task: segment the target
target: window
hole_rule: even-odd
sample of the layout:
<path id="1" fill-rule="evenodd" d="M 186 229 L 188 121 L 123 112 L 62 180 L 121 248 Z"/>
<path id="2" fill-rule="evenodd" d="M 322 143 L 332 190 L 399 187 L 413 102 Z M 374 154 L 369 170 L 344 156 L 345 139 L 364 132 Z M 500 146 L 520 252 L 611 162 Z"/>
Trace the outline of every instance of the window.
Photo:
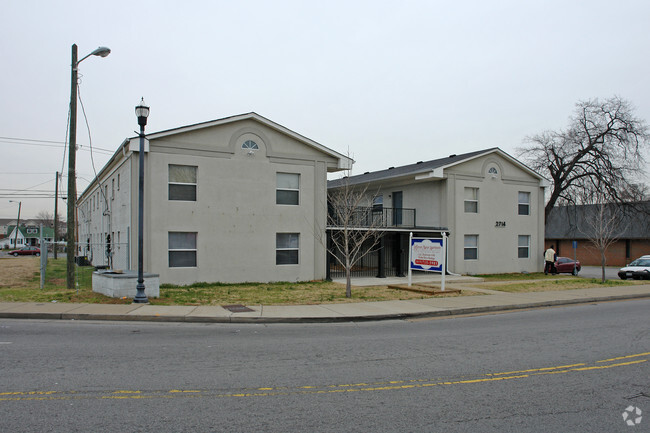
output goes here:
<path id="1" fill-rule="evenodd" d="M 117 190 L 120 191 L 120 175 L 118 172 L 117 177 Z"/>
<path id="2" fill-rule="evenodd" d="M 242 149 L 249 149 L 258 150 L 259 148 L 259 147 L 256 142 L 255 142 L 251 140 L 246 140 L 242 145 Z"/>
<path id="3" fill-rule="evenodd" d="M 469 187 L 465 187 L 464 192 L 464 209 L 465 213 L 478 213 L 478 188 Z"/>
<path id="4" fill-rule="evenodd" d="M 277 173 L 276 204 L 289 205 L 298 205 L 299 203 L 300 174 L 284 173 Z"/>
<path id="5" fill-rule="evenodd" d="M 478 260 L 478 235 L 464 235 L 464 260 Z"/>
<path id="6" fill-rule="evenodd" d="M 168 232 L 169 267 L 197 267 L 197 232 Z"/>
<path id="7" fill-rule="evenodd" d="M 518 214 L 521 215 L 529 215 L 530 213 L 530 193 L 528 192 L 524 192 L 520 191 L 518 194 Z"/>
<path id="8" fill-rule="evenodd" d="M 518 258 L 529 258 L 530 240 L 530 236 L 528 235 L 519 235 L 518 238 Z"/>
<path id="9" fill-rule="evenodd" d="M 169 200 L 190 201 L 196 201 L 197 183 L 197 166 L 173 165 L 169 165 Z"/>
<path id="10" fill-rule="evenodd" d="M 115 196 L 115 179 L 112 179 L 112 185 L 111 196 L 111 200 L 114 200 Z"/>
<path id="11" fill-rule="evenodd" d="M 276 233 L 276 265 L 299 264 L 299 233 Z"/>
<path id="12" fill-rule="evenodd" d="M 372 210 L 377 212 L 381 212 L 383 209 L 383 195 L 378 195 L 374 197 L 373 196 L 372 206 Z"/>

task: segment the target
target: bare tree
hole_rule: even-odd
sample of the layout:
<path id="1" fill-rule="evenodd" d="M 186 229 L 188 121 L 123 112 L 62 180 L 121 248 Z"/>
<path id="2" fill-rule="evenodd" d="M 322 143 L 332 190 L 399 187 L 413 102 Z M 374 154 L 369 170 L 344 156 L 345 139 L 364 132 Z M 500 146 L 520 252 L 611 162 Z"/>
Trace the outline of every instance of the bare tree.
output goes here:
<path id="1" fill-rule="evenodd" d="M 579 102 L 566 130 L 558 131 L 548 131 L 526 138 L 528 145 L 519 149 L 519 155 L 524 158 L 531 168 L 550 178 L 552 185 L 549 199 L 546 205 L 545 214 L 548 218 L 551 209 L 557 204 L 579 204 L 580 191 L 591 188 L 597 182 L 607 201 L 619 203 L 643 200 L 644 187 L 639 186 L 636 179 L 643 173 L 644 161 L 642 151 L 649 141 L 648 129 L 645 122 L 635 117 L 630 103 L 618 97 L 614 97 L 601 102 L 597 99 Z"/>
<path id="2" fill-rule="evenodd" d="M 620 205 L 616 203 L 606 201 L 606 194 L 597 189 L 593 189 L 582 197 L 583 202 L 592 204 L 584 207 L 583 219 L 580 230 L 583 232 L 600 255 L 602 276 L 601 280 L 605 283 L 606 277 L 605 273 L 606 259 L 606 255 L 608 248 L 619 240 L 629 225 L 629 218 L 625 218 L 626 206 Z"/>
<path id="3" fill-rule="evenodd" d="M 43 210 L 39 212 L 38 212 L 35 217 L 34 219 L 36 222 L 44 227 L 53 227 L 54 223 L 54 219 L 53 214 L 47 211 Z"/>
<path id="4" fill-rule="evenodd" d="M 367 206 L 368 197 L 366 188 L 354 189 L 349 183 L 349 177 L 345 177 L 341 186 L 328 191 L 328 216 L 327 221 L 330 231 L 330 240 L 327 250 L 344 269 L 346 277 L 346 297 L 351 298 L 351 273 L 353 268 L 362 258 L 378 249 L 383 233 L 382 229 L 385 225 L 382 216 L 374 214 L 371 206 Z"/>

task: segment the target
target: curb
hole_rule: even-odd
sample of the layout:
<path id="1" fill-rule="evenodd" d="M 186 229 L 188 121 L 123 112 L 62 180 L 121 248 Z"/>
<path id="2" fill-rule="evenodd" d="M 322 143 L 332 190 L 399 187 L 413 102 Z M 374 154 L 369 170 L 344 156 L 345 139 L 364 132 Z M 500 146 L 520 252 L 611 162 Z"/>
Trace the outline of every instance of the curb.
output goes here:
<path id="1" fill-rule="evenodd" d="M 233 315 L 226 317 L 192 316 L 178 315 L 159 315 L 143 316 L 120 314 L 82 314 L 71 312 L 58 313 L 38 312 L 31 313 L 25 312 L 16 313 L 8 312 L 0 312 L 0 318 L 9 319 L 66 320 L 107 321 L 129 322 L 190 323 L 250 324 L 274 324 L 363 322 L 393 320 L 461 316 L 465 315 L 550 307 L 639 299 L 650 299 L 650 294 L 630 294 L 628 295 L 617 295 L 565 300 L 557 300 L 507 305 L 459 308 L 446 310 L 415 313 L 406 313 L 348 316 L 312 317 L 238 317 Z"/>

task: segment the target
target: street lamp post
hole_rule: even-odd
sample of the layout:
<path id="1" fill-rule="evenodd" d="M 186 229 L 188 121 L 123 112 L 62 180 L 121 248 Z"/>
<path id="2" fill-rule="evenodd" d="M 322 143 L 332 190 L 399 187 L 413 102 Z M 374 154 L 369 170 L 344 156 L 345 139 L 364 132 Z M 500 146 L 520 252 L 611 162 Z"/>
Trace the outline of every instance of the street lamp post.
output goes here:
<path id="1" fill-rule="evenodd" d="M 136 288 L 137 291 L 133 303 L 149 303 L 145 293 L 145 289 L 143 271 L 143 241 L 144 221 L 143 217 L 144 209 L 144 153 L 145 127 L 150 110 L 142 98 L 140 104 L 134 108 L 140 128 L 139 139 L 139 186 L 138 209 L 138 278 Z"/>
<path id="2" fill-rule="evenodd" d="M 71 77 L 70 121 L 69 130 L 69 152 L 67 206 L 67 261 L 66 280 L 68 289 L 74 289 L 74 278 L 75 270 L 74 266 L 75 246 L 75 227 L 76 223 L 75 219 L 76 197 L 76 134 L 77 100 L 78 66 L 82 61 L 91 56 L 107 57 L 111 51 L 108 47 L 100 47 L 84 57 L 80 60 L 77 60 L 77 45 L 73 43 L 72 48 Z"/>
<path id="3" fill-rule="evenodd" d="M 21 205 L 21 201 L 18 201 L 19 206 L 17 220 L 16 225 L 16 229 L 15 227 L 16 232 L 14 240 L 14 248 L 18 249 L 17 244 L 17 242 L 19 226 L 20 219 Z M 15 203 L 17 202 L 13 200 L 9 200 L 9 202 L 11 202 Z"/>

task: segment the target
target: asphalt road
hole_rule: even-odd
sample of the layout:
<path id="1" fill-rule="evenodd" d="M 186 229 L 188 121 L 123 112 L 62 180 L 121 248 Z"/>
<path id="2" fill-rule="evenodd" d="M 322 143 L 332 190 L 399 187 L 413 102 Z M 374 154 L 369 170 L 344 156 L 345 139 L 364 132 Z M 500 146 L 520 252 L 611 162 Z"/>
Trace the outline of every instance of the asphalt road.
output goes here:
<path id="1" fill-rule="evenodd" d="M 629 431 L 621 415 L 630 405 L 646 413 L 636 431 L 648 431 L 650 424 L 650 300 L 635 300 L 460 318 L 351 324 L 269 325 L 218 325 L 0 320 L 0 431 L 23 432 L 89 432 L 110 431 L 141 432 L 272 431 L 358 432 L 447 431 L 457 432 L 588 431 Z"/>

